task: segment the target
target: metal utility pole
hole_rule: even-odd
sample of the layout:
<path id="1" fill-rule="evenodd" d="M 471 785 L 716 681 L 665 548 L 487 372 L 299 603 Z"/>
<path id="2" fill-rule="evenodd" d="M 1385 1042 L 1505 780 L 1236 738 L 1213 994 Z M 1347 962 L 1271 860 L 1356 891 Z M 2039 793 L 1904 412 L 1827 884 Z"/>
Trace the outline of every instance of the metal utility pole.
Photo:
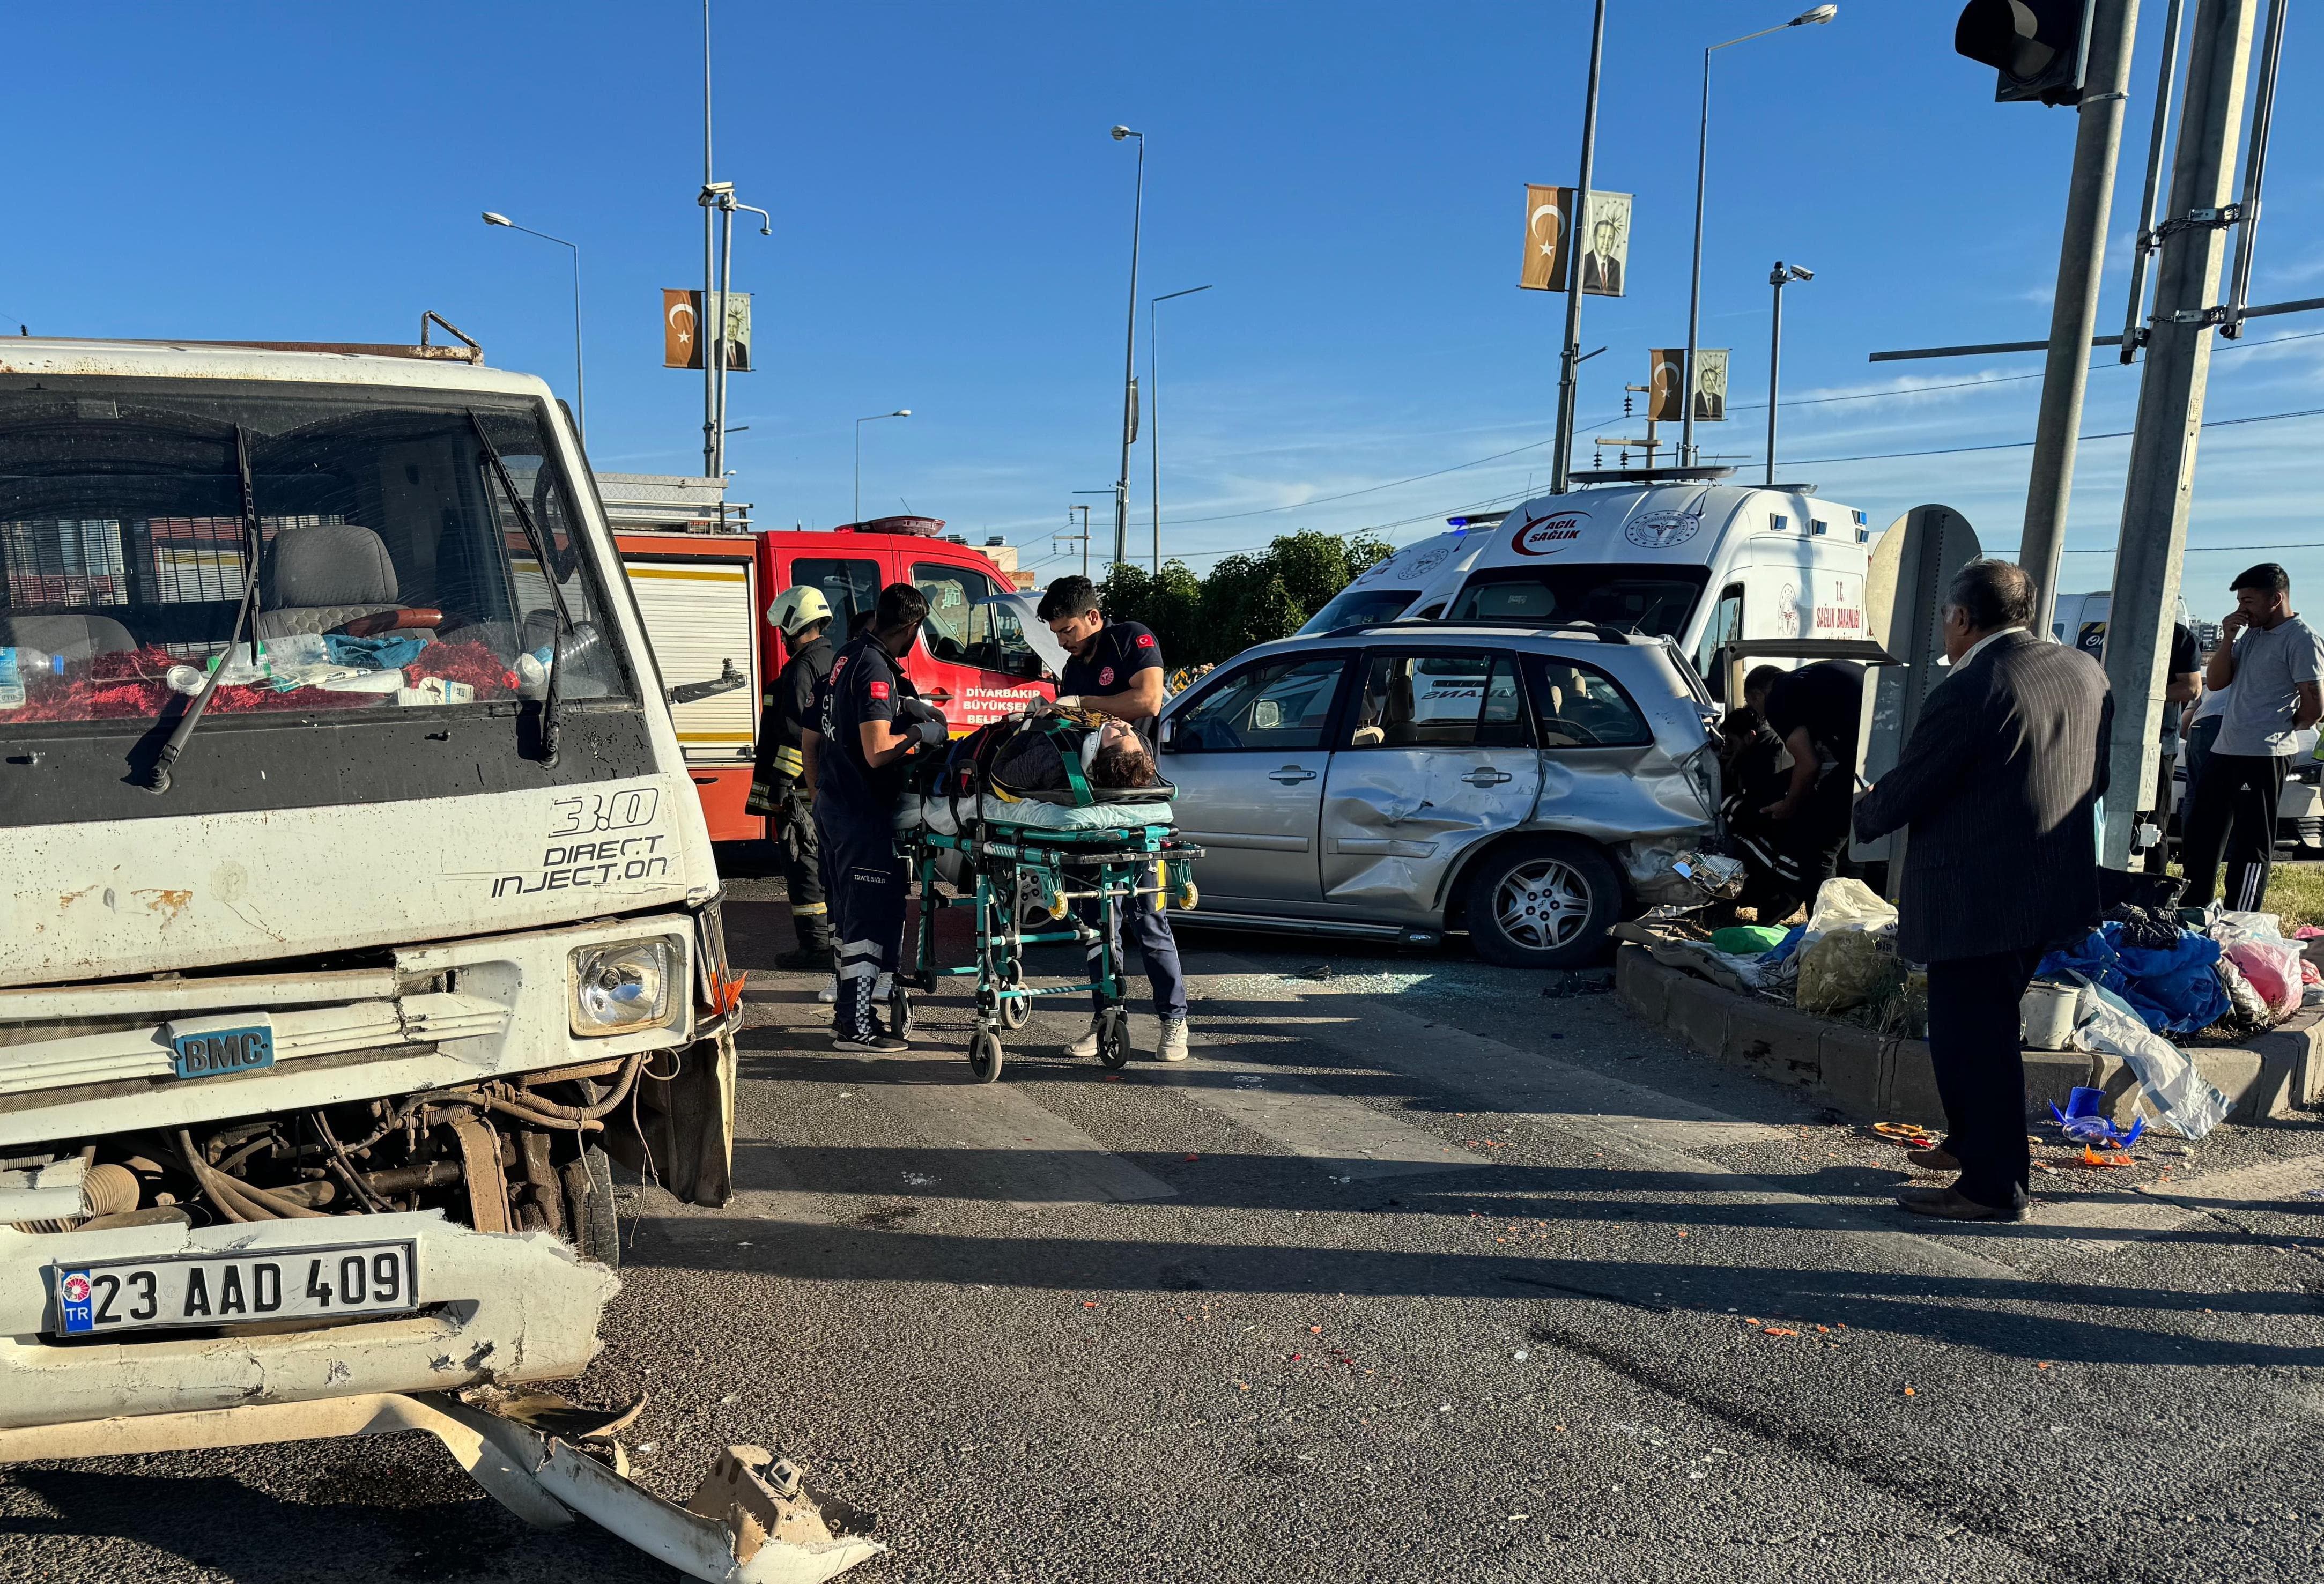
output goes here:
<path id="1" fill-rule="evenodd" d="M 2156 286 L 2120 527 L 2104 661 L 2115 705 L 2102 861 L 2125 869 L 2138 814 L 2152 806 L 2169 622 L 2177 595 L 2215 326 L 2224 315 L 2218 295 L 2225 256 L 2230 186 L 2239 141 L 2257 0 L 2199 0 L 2188 55 L 2183 108 L 2155 273 Z"/>
<path id="2" fill-rule="evenodd" d="M 1595 143 L 1607 0 L 1596 0 L 1588 72 L 1579 182 L 1575 200 L 1576 215 L 1567 216 L 1568 297 L 1562 345 L 1561 374 L 1556 419 L 1552 494 L 1563 494 L 1569 489 L 1578 379 L 1579 339 L 1582 290 L 1582 240 L 1585 235 L 1594 169 Z"/>
<path id="3" fill-rule="evenodd" d="M 2089 349 L 2097 324 L 2107 234 L 2135 35 L 2138 0 L 2096 0 L 2055 289 L 2052 325 L 2018 558 L 2035 584 L 2034 632 L 2050 631 L 2089 366 Z M 2175 40 L 2180 0 L 2172 0 L 2171 31 Z"/>
<path id="4" fill-rule="evenodd" d="M 1157 310 L 1160 302 L 1214 289 L 1209 284 L 1154 297 L 1149 302 L 1149 382 L 1146 395 L 1150 469 L 1150 501 L 1152 514 L 1152 572 L 1159 576 L 1159 432 L 1158 320 Z"/>
<path id="5" fill-rule="evenodd" d="M 1813 272 L 1802 266 L 1788 265 L 1781 260 L 1775 262 L 1768 280 L 1773 290 L 1769 397 L 1767 407 L 1767 435 L 1765 463 L 1765 485 L 1772 488 L 1775 483 L 1779 375 L 1782 336 L 1784 290 L 1788 283 L 1812 280 Z M 1692 405 L 1690 392 L 1689 410 Z"/>
<path id="6" fill-rule="evenodd" d="M 1120 124 L 1111 129 L 1111 135 L 1116 142 L 1136 137 L 1139 150 L 1133 215 L 1133 241 L 1130 268 L 1120 467 L 1116 485 L 1114 539 L 1111 565 L 1125 561 L 1130 458 L 1137 425 L 1137 383 L 1134 366 L 1135 320 L 1141 235 L 1144 135 Z"/>
<path id="7" fill-rule="evenodd" d="M 722 477 L 722 420 L 717 405 L 718 381 L 714 351 L 723 341 L 723 321 L 715 332 L 701 320 L 710 318 L 715 285 L 715 223 L 709 198 L 714 186 L 712 99 L 711 0 L 703 0 L 703 110 L 704 162 L 701 202 L 705 219 L 705 286 L 696 329 L 706 376 L 704 439 L 705 475 Z"/>

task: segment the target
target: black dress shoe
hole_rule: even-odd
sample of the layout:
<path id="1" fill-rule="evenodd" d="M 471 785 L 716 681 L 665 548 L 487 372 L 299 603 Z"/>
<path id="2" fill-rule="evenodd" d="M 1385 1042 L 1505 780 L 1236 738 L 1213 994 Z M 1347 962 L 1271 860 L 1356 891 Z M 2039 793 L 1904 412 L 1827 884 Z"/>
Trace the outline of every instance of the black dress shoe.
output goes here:
<path id="1" fill-rule="evenodd" d="M 1960 1166 L 1957 1158 L 1941 1146 L 1907 1150 L 1906 1159 L 1916 1169 L 1929 1172 L 1959 1173 Z"/>
<path id="2" fill-rule="evenodd" d="M 2013 1223 L 2023 1222 L 2029 1219 L 2029 1207 L 1997 1207 L 1983 1204 L 1960 1193 L 1955 1187 L 1925 1187 L 1903 1189 L 1897 1195 L 1898 1203 L 1913 1213 L 1936 1218 L 1960 1220 L 1992 1220 Z"/>

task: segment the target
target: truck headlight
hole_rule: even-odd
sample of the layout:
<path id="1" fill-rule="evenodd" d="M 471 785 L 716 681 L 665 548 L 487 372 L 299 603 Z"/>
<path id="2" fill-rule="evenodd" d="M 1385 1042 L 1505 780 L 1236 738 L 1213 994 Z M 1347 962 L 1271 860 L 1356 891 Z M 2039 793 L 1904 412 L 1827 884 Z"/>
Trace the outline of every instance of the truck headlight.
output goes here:
<path id="1" fill-rule="evenodd" d="M 577 948 L 570 955 L 569 1017 L 572 1033 L 579 1037 L 604 1036 L 670 1023 L 676 997 L 679 953 L 673 940 L 662 938 L 607 944 Z"/>

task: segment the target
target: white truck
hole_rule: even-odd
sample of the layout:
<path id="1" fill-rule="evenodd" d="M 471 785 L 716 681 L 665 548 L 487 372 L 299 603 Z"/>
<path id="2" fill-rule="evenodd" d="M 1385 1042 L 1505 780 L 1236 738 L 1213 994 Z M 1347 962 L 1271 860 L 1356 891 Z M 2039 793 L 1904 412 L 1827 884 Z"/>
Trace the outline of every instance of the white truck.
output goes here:
<path id="1" fill-rule="evenodd" d="M 741 982 L 724 958 L 718 876 L 669 708 L 706 678 L 660 677 L 573 429 L 541 381 L 484 368 L 476 349 L 426 346 L 409 348 L 13 340 L 0 345 L 0 1462 L 428 1428 L 519 1515 L 546 1524 L 581 1513 L 702 1579 L 824 1579 L 880 1548 L 828 1533 L 790 1467 L 755 1449 L 729 1449 L 687 1511 L 623 1479 L 617 1414 L 591 1414 L 512 1387 L 580 1374 L 619 1281 L 613 1164 L 644 1170 L 687 1201 L 728 1197 Z"/>
<path id="2" fill-rule="evenodd" d="M 1865 584 L 1872 531 L 1863 511 L 1794 489 L 1684 483 L 1592 488 L 1535 498 L 1498 519 L 1474 519 L 1398 550 L 1359 576 L 1300 630 L 1307 634 L 1400 619 L 1516 619 L 1589 622 L 1670 638 L 1717 691 L 1722 682 L 1710 661 L 1717 648 L 1747 640 L 1867 640 Z"/>

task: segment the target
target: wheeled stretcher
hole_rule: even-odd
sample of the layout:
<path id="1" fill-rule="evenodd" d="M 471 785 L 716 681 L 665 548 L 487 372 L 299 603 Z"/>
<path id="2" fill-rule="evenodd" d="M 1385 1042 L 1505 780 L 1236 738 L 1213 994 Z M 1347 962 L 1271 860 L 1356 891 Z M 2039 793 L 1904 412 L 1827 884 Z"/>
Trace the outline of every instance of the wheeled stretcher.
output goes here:
<path id="1" fill-rule="evenodd" d="M 991 778 L 987 755 L 955 769 L 950 788 L 921 797 L 899 824 L 898 841 L 921 903 L 907 962 L 895 979 L 890 1003 L 890 1027 L 900 1035 L 909 1027 L 911 989 L 932 992 L 940 978 L 974 976 L 974 1026 L 966 1053 L 976 1081 L 996 1082 L 1005 1061 L 1001 1033 L 1026 1026 L 1034 997 L 1096 993 L 1105 1004 L 1099 1015 L 1099 1055 L 1109 1068 L 1125 1065 L 1130 1053 L 1120 951 L 1120 910 L 1150 895 L 1157 907 L 1193 907 L 1198 898 L 1191 868 L 1203 851 L 1177 839 L 1167 784 L 1130 792 L 1090 787 L 1077 775 L 1063 792 L 1027 791 L 999 787 Z M 1027 982 L 1023 951 L 1031 944 L 1079 944 L 1089 964 L 1089 978 L 1080 982 L 1036 988 Z M 938 965 L 937 917 L 946 907 L 973 909 L 974 962 L 954 966 Z"/>

